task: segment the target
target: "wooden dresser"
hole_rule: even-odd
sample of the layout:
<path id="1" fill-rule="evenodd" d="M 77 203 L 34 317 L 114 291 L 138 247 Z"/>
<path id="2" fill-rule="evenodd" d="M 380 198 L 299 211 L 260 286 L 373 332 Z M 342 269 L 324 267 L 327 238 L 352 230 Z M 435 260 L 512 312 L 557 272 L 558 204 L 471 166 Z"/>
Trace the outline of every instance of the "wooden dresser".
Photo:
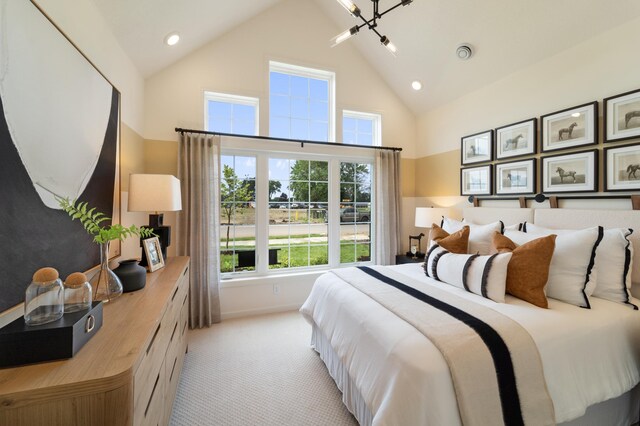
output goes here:
<path id="1" fill-rule="evenodd" d="M 104 306 L 103 325 L 96 335 L 71 359 L 0 370 L 0 426 L 71 425 L 98 425 L 105 426 L 128 425 L 168 425 L 187 346 L 186 334 L 188 321 L 189 257 L 174 257 L 167 260 L 165 268 L 147 275 L 146 287 L 142 290 L 126 294 Z"/>

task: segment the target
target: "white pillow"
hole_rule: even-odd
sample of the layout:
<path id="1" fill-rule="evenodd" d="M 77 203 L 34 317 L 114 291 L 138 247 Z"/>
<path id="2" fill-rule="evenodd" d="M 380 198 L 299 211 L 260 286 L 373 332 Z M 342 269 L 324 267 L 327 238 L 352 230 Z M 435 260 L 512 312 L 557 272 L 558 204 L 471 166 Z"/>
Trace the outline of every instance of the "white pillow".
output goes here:
<path id="1" fill-rule="evenodd" d="M 597 246 L 603 238 L 603 227 L 594 227 L 565 234 L 557 234 L 554 251 L 549 270 L 549 276 L 545 290 L 547 296 L 584 308 L 590 308 L 589 297 L 596 287 L 597 279 L 597 273 L 594 267 Z M 515 244 L 520 245 L 540 237 L 542 235 L 517 231 L 506 231 L 505 236 L 512 240 Z M 526 230 L 529 230 L 529 223 Z"/>
<path id="2" fill-rule="evenodd" d="M 499 303 L 504 303 L 505 298 L 507 269 L 512 253 L 497 254 L 486 256 L 482 256 L 474 254 L 453 254 L 436 244 L 429 252 L 425 262 L 425 271 L 426 275 L 440 281 L 466 290 Z"/>
<path id="3" fill-rule="evenodd" d="M 496 231 L 503 233 L 504 229 L 504 224 L 500 221 L 484 225 L 475 224 L 464 220 L 462 222 L 457 220 L 443 217 L 442 228 L 450 234 L 458 231 L 467 225 L 470 227 L 469 242 L 468 252 L 474 254 L 489 255 L 491 251 L 491 245 L 493 233 Z"/>
<path id="4" fill-rule="evenodd" d="M 637 306 L 630 302 L 631 275 L 633 254 L 633 247 L 628 238 L 632 233 L 633 229 L 623 228 L 614 228 L 604 230 L 603 238 L 596 251 L 595 266 L 597 270 L 597 285 L 592 296 L 629 305 L 638 310 Z M 575 232 L 575 230 L 568 230 L 550 229 L 527 223 L 525 226 L 526 232 L 539 235 L 564 234 Z"/>

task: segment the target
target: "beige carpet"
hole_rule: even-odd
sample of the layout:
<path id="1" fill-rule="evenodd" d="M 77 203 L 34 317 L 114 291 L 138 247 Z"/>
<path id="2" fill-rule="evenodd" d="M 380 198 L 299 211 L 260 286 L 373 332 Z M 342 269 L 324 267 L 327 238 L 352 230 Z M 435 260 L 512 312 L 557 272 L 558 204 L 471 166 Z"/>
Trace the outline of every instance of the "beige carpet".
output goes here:
<path id="1" fill-rule="evenodd" d="M 186 357 L 173 410 L 171 425 L 332 425 L 358 425 L 341 401 L 342 396 L 318 355 L 309 345 L 311 328 L 298 312 L 283 313 L 225 321 L 208 329 L 189 331 L 189 352 Z"/>

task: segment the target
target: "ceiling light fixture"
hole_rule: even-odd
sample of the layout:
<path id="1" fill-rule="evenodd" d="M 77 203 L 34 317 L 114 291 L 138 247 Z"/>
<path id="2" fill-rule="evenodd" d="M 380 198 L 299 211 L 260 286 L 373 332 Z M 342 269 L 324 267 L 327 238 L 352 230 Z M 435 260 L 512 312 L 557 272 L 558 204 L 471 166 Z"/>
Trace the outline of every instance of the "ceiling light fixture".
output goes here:
<path id="1" fill-rule="evenodd" d="M 422 84 L 421 82 L 416 80 L 411 83 L 412 88 L 417 91 L 421 90 L 422 88 Z"/>
<path id="2" fill-rule="evenodd" d="M 171 33 L 167 35 L 164 40 L 165 44 L 172 46 L 178 43 L 180 39 L 180 37 L 178 33 Z"/>
<path id="3" fill-rule="evenodd" d="M 333 47 L 345 41 L 358 33 L 361 28 L 366 27 L 375 33 L 379 37 L 380 41 L 387 49 L 391 53 L 395 56 L 397 48 L 389 39 L 386 35 L 383 35 L 376 29 L 377 25 L 377 20 L 386 14 L 400 6 L 406 6 L 412 3 L 413 0 L 403 0 L 399 3 L 383 12 L 379 12 L 378 6 L 379 0 L 371 0 L 373 4 L 373 16 L 371 19 L 367 19 L 362 16 L 360 8 L 351 0 L 337 0 L 353 17 L 362 19 L 363 23 L 355 26 L 341 33 L 332 39 L 331 38 L 332 46 Z"/>

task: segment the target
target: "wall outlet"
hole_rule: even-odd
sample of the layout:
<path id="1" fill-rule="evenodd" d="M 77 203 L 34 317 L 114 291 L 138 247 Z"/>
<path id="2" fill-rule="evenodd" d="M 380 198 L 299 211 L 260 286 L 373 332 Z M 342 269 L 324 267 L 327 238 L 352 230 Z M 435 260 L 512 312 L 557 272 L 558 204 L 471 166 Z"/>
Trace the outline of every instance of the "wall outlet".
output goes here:
<path id="1" fill-rule="evenodd" d="M 273 293 L 274 295 L 278 295 L 280 292 L 280 285 L 278 284 L 274 284 L 273 287 Z"/>

